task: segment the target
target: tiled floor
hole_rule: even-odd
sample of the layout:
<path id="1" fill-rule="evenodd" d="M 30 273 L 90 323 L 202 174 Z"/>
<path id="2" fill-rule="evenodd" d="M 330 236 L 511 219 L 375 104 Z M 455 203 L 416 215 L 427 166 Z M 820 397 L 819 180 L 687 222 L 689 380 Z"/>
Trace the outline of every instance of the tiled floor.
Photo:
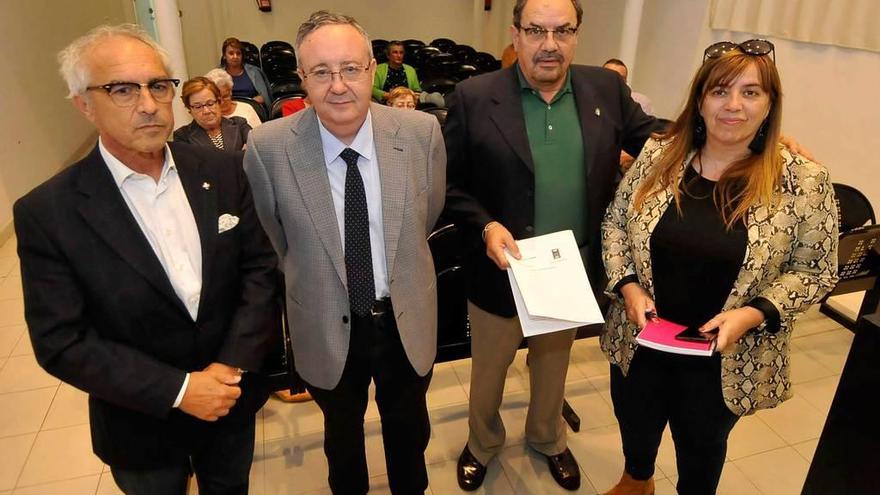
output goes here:
<path id="1" fill-rule="evenodd" d="M 44 373 L 35 362 L 24 324 L 20 277 L 13 239 L 0 248 L 0 460 L 0 494 L 119 494 L 106 466 L 91 453 L 86 395 Z M 821 315 L 813 307 L 799 323 L 793 339 L 792 362 L 795 398 L 776 408 L 742 419 L 733 431 L 719 494 L 799 494 L 852 339 L 851 333 Z M 322 450 L 322 417 L 315 403 L 287 404 L 273 400 L 258 414 L 257 445 L 252 473 L 252 494 L 330 494 L 326 481 L 327 471 Z M 583 420 L 580 433 L 569 432 L 569 445 L 579 460 L 584 476 L 580 494 L 594 494 L 615 484 L 623 465 L 619 435 L 608 392 L 608 367 L 594 338 L 576 341 L 567 382 L 567 399 Z M 459 493 L 455 479 L 455 461 L 466 439 L 470 360 L 437 365 L 428 398 L 433 430 L 427 453 L 431 492 L 435 495 Z M 543 460 L 524 446 L 523 431 L 529 386 L 524 352 L 519 354 L 509 372 L 502 414 L 509 436 L 506 449 L 489 467 L 487 479 L 479 494 L 540 494 L 565 493 L 551 480 Z M 367 447 L 373 493 L 389 493 L 377 410 L 372 402 L 367 412 Z M 657 460 L 657 494 L 675 494 L 676 469 L 674 452 L 668 430 Z"/>

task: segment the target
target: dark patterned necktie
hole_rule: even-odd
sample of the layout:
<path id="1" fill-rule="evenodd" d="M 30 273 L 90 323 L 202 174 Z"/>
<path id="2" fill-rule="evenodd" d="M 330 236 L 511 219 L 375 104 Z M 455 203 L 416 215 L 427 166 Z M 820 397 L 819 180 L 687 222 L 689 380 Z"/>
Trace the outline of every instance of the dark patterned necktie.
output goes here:
<path id="1" fill-rule="evenodd" d="M 367 204 L 364 185 L 357 164 L 360 154 L 347 147 L 340 155 L 347 165 L 345 185 L 344 227 L 345 233 L 345 261 L 348 284 L 348 290 L 351 310 L 354 314 L 362 316 L 369 314 L 375 299 L 375 285 L 373 275 Z"/>

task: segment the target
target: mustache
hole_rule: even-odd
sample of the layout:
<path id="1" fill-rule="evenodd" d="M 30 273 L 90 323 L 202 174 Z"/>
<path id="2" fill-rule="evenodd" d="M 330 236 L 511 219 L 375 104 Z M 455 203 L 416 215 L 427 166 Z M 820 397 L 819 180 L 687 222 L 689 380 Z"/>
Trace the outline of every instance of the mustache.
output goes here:
<path id="1" fill-rule="evenodd" d="M 139 119 L 135 126 L 137 128 L 149 126 L 157 126 L 155 125 L 163 126 L 167 126 L 168 122 L 155 116 L 149 116 L 151 117 L 146 117 Z"/>
<path id="2" fill-rule="evenodd" d="M 563 58 L 561 54 L 557 52 L 552 52 L 543 51 L 536 53 L 533 57 L 533 62 L 536 63 L 546 61 L 563 62 Z"/>

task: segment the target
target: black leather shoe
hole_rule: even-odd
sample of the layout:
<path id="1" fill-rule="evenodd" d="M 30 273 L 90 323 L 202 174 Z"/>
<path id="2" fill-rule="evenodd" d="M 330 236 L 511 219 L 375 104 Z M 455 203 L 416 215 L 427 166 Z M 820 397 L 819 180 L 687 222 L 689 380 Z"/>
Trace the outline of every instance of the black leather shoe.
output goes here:
<path id="1" fill-rule="evenodd" d="M 567 449 L 560 454 L 551 456 L 546 456 L 550 471 L 555 481 L 562 487 L 567 490 L 573 491 L 579 489 L 581 478 L 579 468 L 576 460 L 570 450 Z"/>
<path id="2" fill-rule="evenodd" d="M 466 445 L 458 460 L 457 467 L 457 480 L 461 489 L 467 491 L 472 491 L 478 489 L 483 483 L 486 472 L 486 466 L 483 465 L 475 458 Z"/>

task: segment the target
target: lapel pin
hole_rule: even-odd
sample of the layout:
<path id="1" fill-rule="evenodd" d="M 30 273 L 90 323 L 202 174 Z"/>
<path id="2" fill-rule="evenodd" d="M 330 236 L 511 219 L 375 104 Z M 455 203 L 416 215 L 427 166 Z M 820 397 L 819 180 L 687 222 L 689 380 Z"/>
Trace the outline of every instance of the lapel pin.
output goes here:
<path id="1" fill-rule="evenodd" d="M 203 182 L 202 187 L 203 189 L 207 191 L 210 190 L 211 186 L 210 183 L 206 182 Z"/>
<path id="2" fill-rule="evenodd" d="M 597 107 L 596 109 L 595 107 L 595 112 L 594 112 L 597 117 L 600 116 L 601 116 L 601 110 Z"/>

